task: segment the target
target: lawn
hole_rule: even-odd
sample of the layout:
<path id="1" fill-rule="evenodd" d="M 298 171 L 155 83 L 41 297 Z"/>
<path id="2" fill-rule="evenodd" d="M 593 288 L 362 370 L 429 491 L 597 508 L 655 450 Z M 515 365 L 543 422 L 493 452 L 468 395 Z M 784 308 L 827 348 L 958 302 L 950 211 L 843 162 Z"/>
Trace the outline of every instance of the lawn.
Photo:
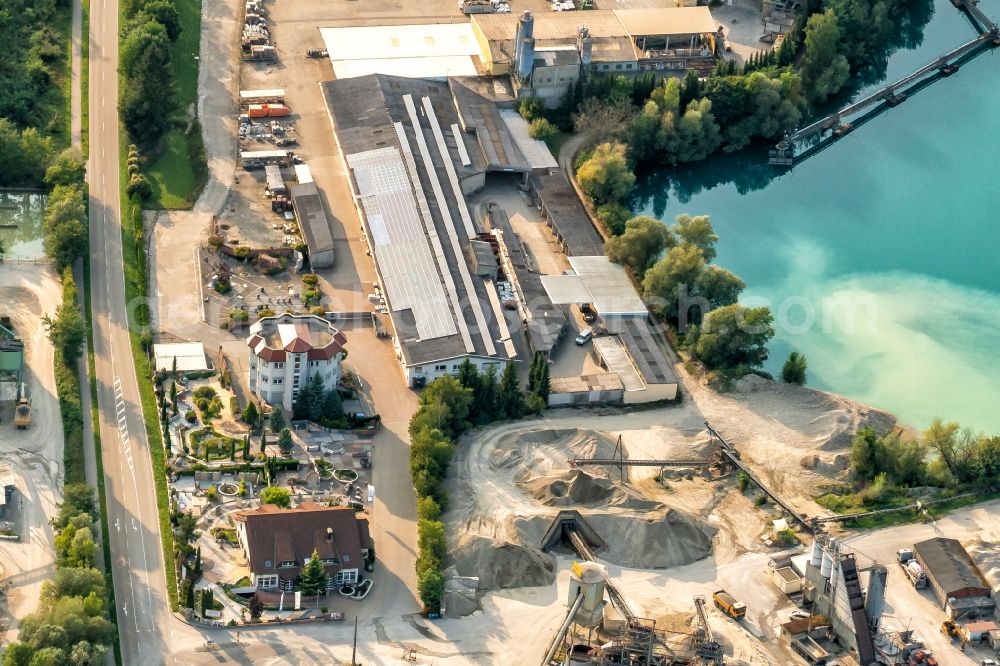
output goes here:
<path id="1" fill-rule="evenodd" d="M 163 152 L 145 171 L 152 187 L 152 195 L 146 204 L 148 209 L 186 209 L 192 206 L 202 185 L 195 176 L 196 169 L 192 168 L 189 140 L 185 133 L 188 118 L 197 111 L 198 80 L 201 4 L 201 0 L 175 0 L 183 29 L 176 42 L 172 43 L 172 62 L 178 91 L 176 116 L 179 124 L 165 135 Z"/>
<path id="2" fill-rule="evenodd" d="M 151 209 L 181 209 L 190 208 L 193 204 L 192 196 L 194 192 L 195 180 L 190 164 L 187 138 L 180 128 L 173 128 L 166 134 L 164 151 L 146 171 L 153 193 L 146 205 Z"/>

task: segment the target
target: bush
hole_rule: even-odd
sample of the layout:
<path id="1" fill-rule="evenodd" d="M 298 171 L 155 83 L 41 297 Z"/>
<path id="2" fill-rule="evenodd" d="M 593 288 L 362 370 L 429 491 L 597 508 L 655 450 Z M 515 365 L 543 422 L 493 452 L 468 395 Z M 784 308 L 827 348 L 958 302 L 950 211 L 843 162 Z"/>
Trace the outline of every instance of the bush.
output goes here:
<path id="1" fill-rule="evenodd" d="M 314 286 L 318 284 L 318 275 L 311 273 L 307 273 L 302 275 L 302 281 L 305 285 L 310 286 Z"/>
<path id="2" fill-rule="evenodd" d="M 291 493 L 289 489 L 283 487 L 273 486 L 269 486 L 261 491 L 260 496 L 260 501 L 265 504 L 272 504 L 282 508 L 289 508 L 291 503 Z"/>
<path id="3" fill-rule="evenodd" d="M 558 129 L 550 121 L 543 117 L 539 117 L 532 120 L 529 127 L 529 136 L 536 140 L 545 141 L 553 137 L 558 133 Z"/>
<path id="4" fill-rule="evenodd" d="M 132 175 L 126 188 L 126 192 L 129 197 L 136 195 L 143 200 L 148 199 L 152 192 L 151 186 L 146 177 L 141 174 L 137 173 Z"/>
<path id="5" fill-rule="evenodd" d="M 216 249 L 220 247 L 224 244 L 224 237 L 217 235 L 211 235 L 208 240 L 208 244 L 212 247 Z"/>
<path id="6" fill-rule="evenodd" d="M 237 246 L 233 252 L 234 256 L 239 259 L 244 259 L 249 256 L 250 252 L 250 248 L 246 246 Z"/>

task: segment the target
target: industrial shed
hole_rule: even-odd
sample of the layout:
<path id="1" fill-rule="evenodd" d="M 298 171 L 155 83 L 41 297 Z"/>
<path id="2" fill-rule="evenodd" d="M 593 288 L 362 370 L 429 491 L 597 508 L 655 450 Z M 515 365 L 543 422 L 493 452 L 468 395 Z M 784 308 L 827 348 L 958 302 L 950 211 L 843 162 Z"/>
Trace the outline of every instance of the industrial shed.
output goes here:
<path id="1" fill-rule="evenodd" d="M 990 597 L 990 588 L 968 553 L 958 540 L 941 537 L 937 537 L 913 544 L 913 550 L 916 558 L 927 574 L 931 589 L 943 609 L 954 617 L 977 617 L 991 614 L 995 608 L 995 603 Z"/>
<path id="2" fill-rule="evenodd" d="M 334 266 L 335 252 L 332 233 L 324 207 L 315 183 L 310 182 L 296 185 L 291 188 L 291 196 L 300 230 L 306 242 L 308 248 L 310 265 L 314 269 L 330 268 Z"/>

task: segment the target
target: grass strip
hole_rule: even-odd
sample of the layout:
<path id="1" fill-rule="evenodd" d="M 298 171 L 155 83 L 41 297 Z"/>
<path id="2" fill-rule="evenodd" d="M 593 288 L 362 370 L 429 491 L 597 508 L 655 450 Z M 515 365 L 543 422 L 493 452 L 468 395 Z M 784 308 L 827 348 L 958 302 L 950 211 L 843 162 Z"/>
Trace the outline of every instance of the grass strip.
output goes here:
<path id="1" fill-rule="evenodd" d="M 120 136 L 120 189 L 122 244 L 126 298 L 126 304 L 141 304 L 135 307 L 127 306 L 130 340 L 145 429 L 149 446 L 159 522 L 168 597 L 172 611 L 178 611 L 177 575 L 174 554 L 173 533 L 169 515 L 170 511 L 163 434 L 160 429 L 157 406 L 153 388 L 150 361 L 143 347 L 140 331 L 148 330 L 148 306 L 147 302 L 148 262 L 142 225 L 141 206 L 129 199 L 125 192 L 126 161 L 128 152 L 128 138 L 123 129 Z"/>

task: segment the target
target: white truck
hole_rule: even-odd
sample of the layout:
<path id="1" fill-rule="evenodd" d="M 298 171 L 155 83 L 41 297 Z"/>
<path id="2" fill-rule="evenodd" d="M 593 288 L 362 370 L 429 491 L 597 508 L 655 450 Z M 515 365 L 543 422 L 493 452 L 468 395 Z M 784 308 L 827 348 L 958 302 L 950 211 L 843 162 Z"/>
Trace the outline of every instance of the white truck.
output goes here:
<path id="1" fill-rule="evenodd" d="M 927 577 L 921 566 L 916 560 L 911 549 L 905 548 L 897 551 L 897 562 L 915 589 L 921 589 L 927 586 Z"/>

